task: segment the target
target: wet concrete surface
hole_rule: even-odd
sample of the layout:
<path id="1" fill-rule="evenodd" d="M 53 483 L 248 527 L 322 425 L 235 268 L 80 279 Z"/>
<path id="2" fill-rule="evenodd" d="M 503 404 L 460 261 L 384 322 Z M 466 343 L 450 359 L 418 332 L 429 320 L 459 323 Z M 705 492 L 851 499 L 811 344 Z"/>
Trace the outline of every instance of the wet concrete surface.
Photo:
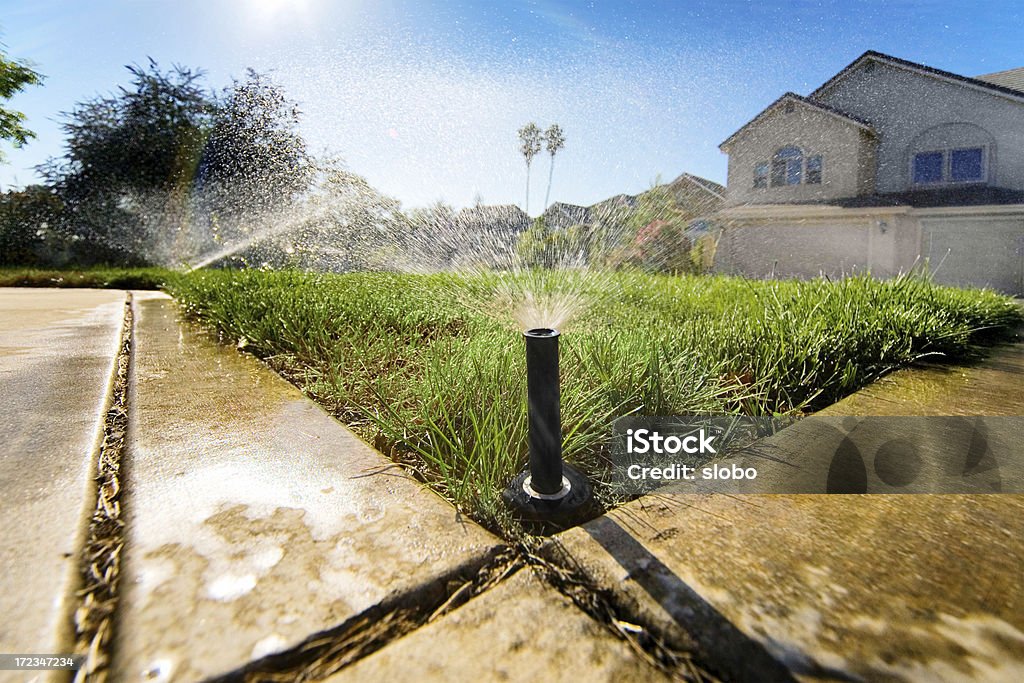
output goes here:
<path id="1" fill-rule="evenodd" d="M 327 679 L 332 683 L 403 680 L 476 683 L 482 681 L 504 681 L 528 683 L 539 681 L 602 681 L 615 682 L 668 681 L 667 676 L 637 656 L 630 647 L 580 610 L 568 599 L 534 576 L 530 569 L 521 569 L 513 576 L 449 614 L 392 643 Z"/>
<path id="2" fill-rule="evenodd" d="M 920 415 L 953 415 L 1024 416 L 1024 342 L 1000 345 L 986 350 L 986 358 L 972 365 L 923 365 L 899 370 L 823 410 L 817 415 L 864 416 Z M 1024 339 L 1024 329 L 1018 333 L 1018 339 Z"/>
<path id="3" fill-rule="evenodd" d="M 0 599 L 0 653 L 68 652 L 70 645 L 74 590 L 78 584 L 78 555 L 93 501 L 92 476 L 123 323 L 126 292 L 109 290 L 59 290 L 0 288 L 0 459 L 0 575 L 4 576 Z M 0 680 L 25 680 L 23 674 L 0 670 Z"/>
<path id="4" fill-rule="evenodd" d="M 906 456 L 912 452 L 939 463 L 971 457 L 980 423 L 988 447 L 967 481 L 938 483 L 980 491 L 970 495 L 745 495 L 686 493 L 687 486 L 666 487 L 560 536 L 547 550 L 574 563 L 596 584 L 612 588 L 625 608 L 673 642 L 704 653 L 707 662 L 735 680 L 858 680 L 1024 681 L 1024 495 L 993 492 L 1017 489 L 1024 459 L 1024 434 L 1021 429 L 1024 344 L 997 348 L 990 359 L 969 366 L 902 370 L 822 412 L 773 436 L 772 461 L 762 459 L 763 473 L 781 491 L 794 484 L 781 480 L 795 472 L 815 479 L 816 490 L 824 490 L 831 461 L 858 425 L 868 425 L 857 447 L 865 455 L 866 480 L 879 490 L 878 480 L 898 492 L 912 465 Z M 896 439 L 907 447 L 880 461 L 872 445 L 892 444 Z M 934 476 L 940 468 L 917 468 L 918 476 Z"/>
<path id="5" fill-rule="evenodd" d="M 477 562 L 498 545 L 497 539 L 457 513 L 449 504 L 421 486 L 257 360 L 217 344 L 187 324 L 179 323 L 176 305 L 165 295 L 138 293 L 135 304 L 136 328 L 130 384 L 130 427 L 125 462 L 125 509 L 128 522 L 113 676 L 118 680 L 193 680 L 226 673 L 254 659 L 288 648 L 314 633 L 336 625 L 388 597 L 412 591 L 461 566 Z"/>
<path id="6" fill-rule="evenodd" d="M 395 596 L 412 596 L 460 568 L 473 567 L 501 544 L 407 476 L 262 364 L 180 322 L 174 302 L 160 293 L 135 293 L 136 332 L 130 381 L 130 432 L 123 470 L 127 527 L 112 679 L 117 680 L 196 680 L 226 673 L 293 645 Z M 547 549 L 613 595 L 620 611 L 734 680 L 1024 680 L 1024 495 L 766 495 L 678 494 L 665 489 L 559 536 Z M 122 324 L 124 291 L 0 289 L 0 379 L 10 400 L 0 406 L 0 511 L 12 522 L 0 527 L 0 566 L 8 589 L 0 600 L 0 652 L 67 651 L 77 557 L 92 501 L 91 470 Z M 350 666 L 331 680 L 384 680 L 406 677 L 430 680 L 659 680 L 662 675 L 552 588 L 523 570 L 453 612 Z M 1017 477 L 1022 467 L 1019 428 L 1024 346 L 1009 344 L 978 365 L 901 370 L 819 414 L 836 422 L 825 434 L 799 434 L 799 423 L 777 435 L 782 459 L 807 462 L 855 428 L 849 416 L 983 416 L 997 427 L 984 432 Z M 923 421 L 916 427 L 889 426 L 919 449 L 971 447 Z M 905 475 L 901 454 L 892 471 L 868 468 L 885 481 Z M 872 428 L 865 443 L 889 445 L 893 438 Z M 974 484 L 995 492 L 989 467 Z"/>
<path id="7" fill-rule="evenodd" d="M 1018 681 L 1024 679 L 1024 596 L 1019 589 L 1024 558 L 1024 496 L 893 496 L 702 495 L 647 497 L 560 536 L 565 551 L 597 585 L 611 588 L 648 623 L 682 644 L 696 642 L 706 661 L 736 680 L 786 680 L 787 675 L 835 680 L 873 680 Z M 785 668 L 774 670 L 766 654 Z"/>
<path id="8" fill-rule="evenodd" d="M 820 493 L 923 494 L 986 494 L 1001 493 L 1024 494 L 1024 416 L 937 416 L 879 416 L 814 415 L 806 418 L 729 456 L 714 461 L 720 468 L 753 468 L 756 478 L 685 482 L 663 491 L 740 494 L 816 494 Z"/>

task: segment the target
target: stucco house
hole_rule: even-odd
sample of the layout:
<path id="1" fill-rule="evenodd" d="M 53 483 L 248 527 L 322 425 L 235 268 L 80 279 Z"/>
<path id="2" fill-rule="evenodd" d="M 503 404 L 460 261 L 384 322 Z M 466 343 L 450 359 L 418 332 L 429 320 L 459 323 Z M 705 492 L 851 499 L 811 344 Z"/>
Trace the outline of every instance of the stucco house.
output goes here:
<path id="1" fill-rule="evenodd" d="M 719 148 L 729 155 L 725 208 L 720 212 L 726 226 L 719 241 L 716 269 L 753 276 L 806 277 L 823 273 L 833 276 L 868 270 L 882 278 L 925 265 L 939 282 L 988 287 L 1024 295 L 1024 68 L 969 78 L 869 50 L 806 97 L 787 92 L 723 142 Z"/>

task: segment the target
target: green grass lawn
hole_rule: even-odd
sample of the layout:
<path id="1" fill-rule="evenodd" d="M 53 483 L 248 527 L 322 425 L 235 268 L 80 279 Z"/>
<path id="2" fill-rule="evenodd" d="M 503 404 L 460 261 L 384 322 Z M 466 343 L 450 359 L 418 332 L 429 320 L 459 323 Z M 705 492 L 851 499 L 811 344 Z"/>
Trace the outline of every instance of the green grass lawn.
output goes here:
<path id="1" fill-rule="evenodd" d="M 916 277 L 879 282 L 862 276 L 835 282 L 752 281 L 725 277 L 673 277 L 623 273 L 592 278 L 567 273 L 508 276 L 403 275 L 371 273 L 335 275 L 250 271 L 203 271 L 162 279 L 191 315 L 217 331 L 223 341 L 259 355 L 386 454 L 409 465 L 459 507 L 490 527 L 506 527 L 499 492 L 526 460 L 526 416 L 523 342 L 509 309 L 494 294 L 509 289 L 579 292 L 591 305 L 564 329 L 561 341 L 564 448 L 567 459 L 600 478 L 612 418 L 632 412 L 654 415 L 695 413 L 800 414 L 830 404 L 887 371 L 921 357 L 964 359 L 977 353 L 977 344 L 997 337 L 1022 319 L 1014 300 L 989 292 L 939 287 Z"/>

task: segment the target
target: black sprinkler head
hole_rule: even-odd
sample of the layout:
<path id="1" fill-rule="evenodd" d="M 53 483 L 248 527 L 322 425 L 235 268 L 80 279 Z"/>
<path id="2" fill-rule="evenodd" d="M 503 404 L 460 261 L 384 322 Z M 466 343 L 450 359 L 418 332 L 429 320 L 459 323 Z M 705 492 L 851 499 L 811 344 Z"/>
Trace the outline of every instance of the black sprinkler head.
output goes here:
<path id="1" fill-rule="evenodd" d="M 529 466 L 515 478 L 503 493 L 503 498 L 528 529 L 542 531 L 568 528 L 588 519 L 593 511 L 592 488 L 584 475 L 563 462 L 561 448 L 560 395 L 558 342 L 559 331 L 548 328 L 536 328 L 523 332 L 526 344 L 529 445 Z"/>

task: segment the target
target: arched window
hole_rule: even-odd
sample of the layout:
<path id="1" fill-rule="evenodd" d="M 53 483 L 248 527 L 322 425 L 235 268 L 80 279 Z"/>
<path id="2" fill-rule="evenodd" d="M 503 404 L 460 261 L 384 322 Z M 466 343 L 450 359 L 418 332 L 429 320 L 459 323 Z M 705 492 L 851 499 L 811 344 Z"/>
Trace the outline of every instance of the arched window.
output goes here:
<path id="1" fill-rule="evenodd" d="M 800 184 L 803 170 L 803 154 L 799 147 L 787 146 L 778 150 L 772 158 L 771 175 L 771 185 L 776 186 Z"/>
<path id="2" fill-rule="evenodd" d="M 801 148 L 791 145 L 787 145 L 776 151 L 770 162 L 762 161 L 755 163 L 753 171 L 753 188 L 758 189 L 772 187 L 804 184 L 813 185 L 823 184 L 823 164 L 822 155 L 818 154 L 805 155 Z"/>

